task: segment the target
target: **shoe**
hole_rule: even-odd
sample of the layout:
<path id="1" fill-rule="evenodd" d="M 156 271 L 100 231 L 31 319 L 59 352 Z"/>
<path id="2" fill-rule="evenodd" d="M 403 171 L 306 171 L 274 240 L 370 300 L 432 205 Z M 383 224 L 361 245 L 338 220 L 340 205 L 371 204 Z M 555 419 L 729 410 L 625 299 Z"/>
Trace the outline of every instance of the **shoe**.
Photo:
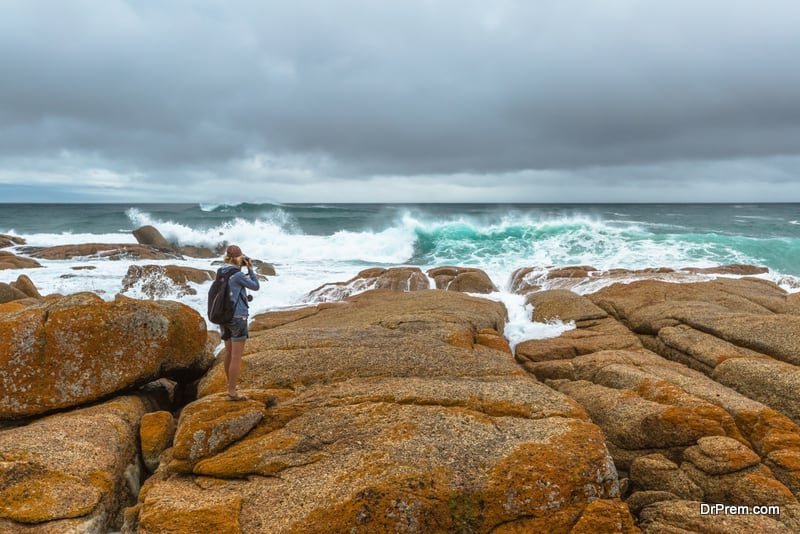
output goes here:
<path id="1" fill-rule="evenodd" d="M 249 399 L 246 395 L 236 392 L 238 393 L 234 394 L 227 393 L 228 400 L 231 401 L 245 401 Z"/>

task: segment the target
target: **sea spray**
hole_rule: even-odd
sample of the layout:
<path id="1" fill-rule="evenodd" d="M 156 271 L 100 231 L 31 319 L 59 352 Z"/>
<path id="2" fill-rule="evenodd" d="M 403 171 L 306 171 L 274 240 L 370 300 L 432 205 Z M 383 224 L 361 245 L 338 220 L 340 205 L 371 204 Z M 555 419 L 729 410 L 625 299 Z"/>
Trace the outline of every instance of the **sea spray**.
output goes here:
<path id="1" fill-rule="evenodd" d="M 501 302 L 506 306 L 508 317 L 504 330 L 504 335 L 508 341 L 513 351 L 517 344 L 527 340 L 552 338 L 575 328 L 575 324 L 571 321 L 566 323 L 556 320 L 547 323 L 533 322 L 532 317 L 533 308 L 530 304 L 526 304 L 525 296 L 502 291 L 484 295 L 472 295 Z"/>

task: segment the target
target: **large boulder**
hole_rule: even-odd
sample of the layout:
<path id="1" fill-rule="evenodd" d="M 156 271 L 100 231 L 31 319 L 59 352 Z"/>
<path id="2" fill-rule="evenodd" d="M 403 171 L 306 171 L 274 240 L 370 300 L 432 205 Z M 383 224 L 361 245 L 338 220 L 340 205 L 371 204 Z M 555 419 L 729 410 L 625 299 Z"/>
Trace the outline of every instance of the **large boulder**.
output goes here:
<path id="1" fill-rule="evenodd" d="M 16 281 L 11 283 L 11 286 L 25 294 L 28 298 L 39 299 L 43 297 L 39 292 L 32 280 L 26 275 L 21 274 L 23 275 L 19 275 Z"/>
<path id="2" fill-rule="evenodd" d="M 90 407 L 50 416 L 34 421 L 27 425 L 0 430 L 0 531 L 10 534 L 65 532 L 111 532 L 122 527 L 122 510 L 135 502 L 139 489 L 141 466 L 136 445 L 139 421 L 144 414 L 155 406 L 147 396 L 129 395 Z"/>
<path id="3" fill-rule="evenodd" d="M 443 289 L 451 291 L 458 291 L 468 293 L 473 293 L 486 294 L 498 291 L 496 286 L 485 272 L 476 268 L 446 266 L 430 269 L 427 274 L 434 280 L 437 289 Z"/>
<path id="4" fill-rule="evenodd" d="M 114 302 L 106 302 L 92 293 L 80 293 L 65 297 L 52 299 L 0 316 L 0 419 L 24 417 L 79 405 L 164 376 L 187 381 L 199 377 L 210 364 L 206 341 L 206 324 L 199 314 L 184 304 L 167 301 L 140 301 L 119 296 Z"/>
<path id="5" fill-rule="evenodd" d="M 502 304 L 454 292 L 434 290 L 403 293 L 376 289 L 348 299 L 342 304 L 263 322 L 247 344 L 239 384 L 251 400 L 235 403 L 225 400 L 225 376 L 221 365 L 214 366 L 198 387 L 200 399 L 188 406 L 180 418 L 171 459 L 167 458 L 143 490 L 126 528 L 150 533 L 193 522 L 197 532 L 490 532 L 568 531 L 577 526 L 585 533 L 609 524 L 625 525 L 633 533 L 632 518 L 619 498 L 619 482 L 600 431 L 574 401 L 536 381 L 518 367 L 509 353 L 479 343 L 479 338 L 501 332 L 506 313 Z M 223 509 L 231 512 L 225 526 L 216 520 Z"/>
<path id="6" fill-rule="evenodd" d="M 139 244 L 146 245 L 165 251 L 174 251 L 173 245 L 167 241 L 159 231 L 154 227 L 150 225 L 146 225 L 133 231 L 133 234 Z"/>

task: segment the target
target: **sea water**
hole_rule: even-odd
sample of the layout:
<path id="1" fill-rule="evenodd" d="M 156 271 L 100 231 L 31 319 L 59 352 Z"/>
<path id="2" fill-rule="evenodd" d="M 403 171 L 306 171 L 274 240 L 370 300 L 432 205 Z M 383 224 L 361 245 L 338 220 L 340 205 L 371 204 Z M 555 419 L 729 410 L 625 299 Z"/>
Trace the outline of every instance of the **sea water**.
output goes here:
<path id="1" fill-rule="evenodd" d="M 307 294 L 322 284 L 347 280 L 368 267 L 418 266 L 424 271 L 444 264 L 484 269 L 501 291 L 487 297 L 504 302 L 510 313 L 506 333 L 512 344 L 520 340 L 555 336 L 572 325 L 532 323 L 523 298 L 508 292 L 511 275 L 517 268 L 578 265 L 589 265 L 601 270 L 620 268 L 635 270 L 653 267 L 711 267 L 732 264 L 751 264 L 769 268 L 764 277 L 792 292 L 800 290 L 800 204 L 499 205 L 495 204 L 241 204 L 0 204 L 0 233 L 23 237 L 31 248 L 84 243 L 137 243 L 131 231 L 148 224 L 156 227 L 171 243 L 215 248 L 223 243 L 237 243 L 247 255 L 273 264 L 276 271 L 255 295 L 250 314 L 308 304 Z M 211 259 L 121 261 L 89 257 L 61 261 L 39 260 L 44 268 L 0 271 L 0 282 L 13 282 L 20 273 L 28 275 L 42 294 L 92 291 L 109 300 L 122 290 L 122 280 L 131 264 L 175 264 L 212 270 Z M 194 284 L 197 294 L 175 298 L 204 314 L 208 284 Z M 10 247 L 10 251 L 24 256 L 24 247 Z M 134 290 L 125 294 L 146 299 Z M 92 270 L 75 270 L 90 265 Z"/>

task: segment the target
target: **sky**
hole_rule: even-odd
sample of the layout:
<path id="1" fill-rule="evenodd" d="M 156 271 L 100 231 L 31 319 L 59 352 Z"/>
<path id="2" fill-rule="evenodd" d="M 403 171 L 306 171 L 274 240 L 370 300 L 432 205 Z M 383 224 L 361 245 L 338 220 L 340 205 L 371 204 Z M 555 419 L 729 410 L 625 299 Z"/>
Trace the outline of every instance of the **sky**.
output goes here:
<path id="1" fill-rule="evenodd" d="M 272 0 L 0 0 L 0 202 L 748 202 L 800 202 L 800 3 L 795 0 L 401 0 Z"/>

